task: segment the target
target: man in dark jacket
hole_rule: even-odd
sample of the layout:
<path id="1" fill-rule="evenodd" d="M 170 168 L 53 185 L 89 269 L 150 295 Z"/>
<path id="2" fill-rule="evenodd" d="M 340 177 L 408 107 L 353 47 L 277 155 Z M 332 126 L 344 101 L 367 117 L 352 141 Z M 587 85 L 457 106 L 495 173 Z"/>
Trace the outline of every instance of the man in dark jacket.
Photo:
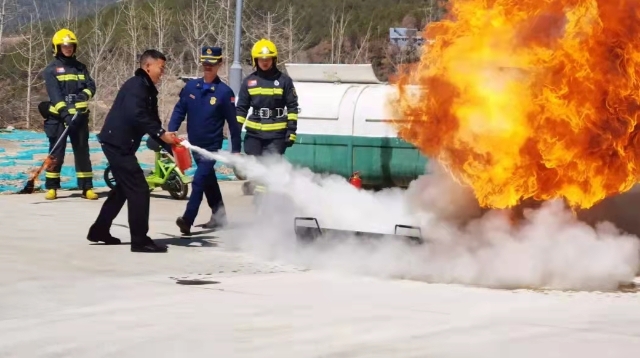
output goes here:
<path id="1" fill-rule="evenodd" d="M 128 202 L 128 218 L 131 237 L 131 252 L 166 252 L 168 247 L 154 243 L 148 236 L 150 196 L 149 187 L 135 155 L 145 134 L 156 140 L 169 144 L 175 142 L 175 133 L 164 131 L 158 112 L 157 103 L 158 92 L 156 88 L 164 72 L 166 58 L 161 52 L 154 50 L 146 50 L 140 58 L 140 68 L 135 71 L 135 75 L 124 83 L 118 93 L 110 111 L 107 115 L 102 130 L 97 136 L 117 184 L 104 203 L 98 217 L 89 230 L 87 240 L 94 242 L 102 241 L 108 244 L 119 244 L 120 240 L 112 236 L 109 232 L 111 225 L 126 201 Z"/>
<path id="2" fill-rule="evenodd" d="M 220 47 L 214 47 L 204 46 L 200 58 L 203 69 L 203 77 L 189 81 L 180 92 L 179 99 L 174 108 L 168 127 L 170 132 L 177 132 L 186 115 L 188 139 L 191 144 L 213 152 L 221 149 L 224 137 L 223 131 L 225 120 L 228 124 L 231 138 L 231 151 L 238 154 L 241 150 L 241 129 L 236 120 L 236 114 L 234 94 L 230 87 L 220 80 L 217 74 L 222 62 L 222 51 Z M 204 195 L 212 212 L 210 220 L 203 227 L 212 229 L 226 226 L 227 220 L 222 196 L 214 168 L 216 161 L 206 158 L 194 153 L 194 157 L 197 167 L 192 184 L 192 191 L 184 214 L 175 221 L 183 234 L 190 235 L 190 229 L 194 222 Z"/>
<path id="3" fill-rule="evenodd" d="M 60 172 L 64 162 L 67 138 L 61 138 L 66 126 L 71 126 L 69 133 L 74 154 L 77 185 L 82 191 L 82 197 L 91 200 L 99 199 L 97 195 L 93 190 L 93 175 L 89 149 L 89 130 L 88 121 L 89 117 L 88 102 L 95 94 L 96 86 L 85 65 L 76 59 L 78 41 L 74 33 L 68 29 L 61 29 L 54 34 L 51 42 L 54 58 L 43 71 L 49 102 L 42 102 L 41 107 L 47 106 L 48 110 L 44 113 L 41 108 L 41 113 L 45 119 L 44 124 L 44 130 L 49 140 L 49 151 L 54 150 L 53 146 L 61 139 L 60 145 L 52 152 L 54 163 L 45 172 L 46 200 L 53 200 L 57 198 L 57 191 L 60 187 Z M 76 119 L 72 120 L 77 113 Z"/>
<path id="4" fill-rule="evenodd" d="M 298 114 L 298 99 L 292 79 L 277 68 L 278 51 L 274 43 L 266 39 L 261 39 L 254 44 L 251 52 L 252 58 L 256 71 L 252 73 L 243 80 L 238 96 L 237 109 L 237 122 L 246 127 L 246 133 L 244 141 L 244 150 L 247 155 L 260 156 L 266 154 L 284 154 L 287 147 L 291 147 L 295 143 L 296 137 Z M 265 192 L 266 188 L 261 185 L 255 185 L 255 193 Z M 248 117 L 248 112 L 252 108 L 252 114 Z"/>

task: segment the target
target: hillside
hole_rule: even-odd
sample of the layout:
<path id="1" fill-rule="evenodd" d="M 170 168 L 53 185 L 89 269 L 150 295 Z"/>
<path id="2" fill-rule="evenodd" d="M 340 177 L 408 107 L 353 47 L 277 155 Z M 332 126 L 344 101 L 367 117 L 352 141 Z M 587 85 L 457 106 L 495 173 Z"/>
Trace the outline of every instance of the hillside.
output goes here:
<path id="1" fill-rule="evenodd" d="M 0 94 L 0 126 L 39 127 L 41 119 L 35 110 L 39 101 L 46 99 L 40 72 L 51 58 L 50 39 L 55 30 L 63 26 L 71 28 L 80 38 L 78 57 L 88 65 L 98 86 L 98 92 L 92 104 L 92 119 L 94 128 L 99 126 L 119 86 L 136 68 L 137 57 L 146 48 L 157 48 L 169 55 L 169 61 L 165 83 L 161 89 L 161 109 L 164 116 L 168 116 L 181 85 L 178 76 L 199 74 L 199 66 L 197 60 L 201 45 L 216 44 L 224 49 L 228 67 L 232 58 L 235 0 L 120 0 L 99 0 L 106 8 L 88 0 L 72 0 L 72 13 L 69 18 L 67 10 L 68 0 L 35 0 L 40 7 L 54 9 L 49 17 L 41 15 L 31 23 L 23 23 L 11 35 L 5 34 L 0 62 L 0 85 L 5 89 Z M 395 71 L 397 64 L 415 61 L 418 53 L 415 47 L 402 50 L 389 44 L 389 27 L 422 28 L 427 22 L 438 19 L 444 13 L 435 0 L 307 0 L 303 2 L 291 0 L 273 0 L 245 1 L 243 16 L 242 62 L 250 65 L 250 49 L 255 40 L 265 36 L 278 44 L 280 53 L 279 62 L 344 63 L 372 63 L 379 77 L 384 80 Z M 227 67 L 219 74 L 226 80 Z M 28 0 L 19 0 L 25 7 Z"/>

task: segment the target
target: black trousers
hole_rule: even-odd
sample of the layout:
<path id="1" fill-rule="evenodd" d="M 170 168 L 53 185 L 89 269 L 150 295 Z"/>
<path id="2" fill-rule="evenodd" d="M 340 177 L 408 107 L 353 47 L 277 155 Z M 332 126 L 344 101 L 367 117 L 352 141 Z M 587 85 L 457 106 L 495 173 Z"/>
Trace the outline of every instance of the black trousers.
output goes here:
<path id="1" fill-rule="evenodd" d="M 286 149 L 285 138 L 267 139 L 261 139 L 261 138 L 249 135 L 245 135 L 244 142 L 244 148 L 245 154 L 249 155 L 260 156 L 264 154 L 284 154 Z"/>
<path id="2" fill-rule="evenodd" d="M 68 131 L 68 135 L 71 141 L 75 162 L 75 167 L 78 189 L 85 190 L 93 188 L 93 174 L 88 141 L 89 136 L 88 115 L 78 115 L 72 128 Z M 64 162 L 65 153 L 67 145 L 66 138 L 63 138 L 62 141 L 52 154 L 54 161 L 53 165 L 48 168 L 45 173 L 45 189 L 60 189 L 60 172 Z M 64 121 L 51 117 L 44 121 L 44 130 L 49 140 L 49 152 L 61 136 L 65 128 Z"/>
<path id="3" fill-rule="evenodd" d="M 265 139 L 249 135 L 245 135 L 244 142 L 244 150 L 246 155 L 261 156 L 267 154 L 276 154 L 283 155 L 286 150 L 285 138 Z M 259 195 L 267 192 L 266 186 L 249 180 L 248 185 L 253 188 L 253 192 Z"/>
<path id="4" fill-rule="evenodd" d="M 112 224 L 124 205 L 127 201 L 128 219 L 132 245 L 144 245 L 148 241 L 150 201 L 150 191 L 143 172 L 134 154 L 123 154 L 115 147 L 103 142 L 102 149 L 109 164 L 113 176 L 116 181 L 115 188 L 110 191 L 95 222 L 96 230 L 108 232 Z"/>

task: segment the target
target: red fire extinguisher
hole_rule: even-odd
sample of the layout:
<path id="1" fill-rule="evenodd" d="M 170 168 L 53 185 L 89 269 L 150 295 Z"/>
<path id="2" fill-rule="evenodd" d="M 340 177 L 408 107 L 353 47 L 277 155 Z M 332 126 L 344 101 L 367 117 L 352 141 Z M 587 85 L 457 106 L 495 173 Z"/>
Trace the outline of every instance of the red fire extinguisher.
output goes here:
<path id="1" fill-rule="evenodd" d="M 362 188 L 362 180 L 358 171 L 355 171 L 349 179 L 349 183 L 355 187 L 359 189 Z"/>
<path id="2" fill-rule="evenodd" d="M 182 139 L 177 138 L 172 146 L 172 150 L 174 159 L 175 159 L 176 165 L 183 173 L 190 168 L 191 168 L 192 164 L 191 155 L 189 150 L 185 147 L 181 145 Z"/>

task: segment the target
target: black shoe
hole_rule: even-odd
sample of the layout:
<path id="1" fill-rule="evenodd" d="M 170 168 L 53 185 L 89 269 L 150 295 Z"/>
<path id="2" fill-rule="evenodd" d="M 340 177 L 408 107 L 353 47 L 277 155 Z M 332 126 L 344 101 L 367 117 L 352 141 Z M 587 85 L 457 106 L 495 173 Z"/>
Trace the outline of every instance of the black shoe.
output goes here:
<path id="1" fill-rule="evenodd" d="M 207 229 L 218 229 L 226 227 L 228 224 L 226 217 L 221 217 L 217 218 L 212 214 L 211 218 L 210 219 L 207 223 L 199 225 L 197 226 Z"/>
<path id="2" fill-rule="evenodd" d="M 180 231 L 183 235 L 187 235 L 187 236 L 191 235 L 190 229 L 191 225 L 186 222 L 183 217 L 179 217 L 176 221 L 176 225 L 179 227 Z"/>
<path id="3" fill-rule="evenodd" d="M 121 244 L 121 240 L 112 236 L 108 230 L 104 231 L 99 231 L 94 223 L 90 228 L 87 236 L 87 240 L 94 242 L 104 242 L 105 245 L 117 245 Z"/>
<path id="4" fill-rule="evenodd" d="M 157 244 L 150 239 L 149 240 L 142 244 L 131 244 L 131 252 L 154 253 L 164 253 L 168 251 L 168 250 L 167 246 L 161 244 Z"/>

